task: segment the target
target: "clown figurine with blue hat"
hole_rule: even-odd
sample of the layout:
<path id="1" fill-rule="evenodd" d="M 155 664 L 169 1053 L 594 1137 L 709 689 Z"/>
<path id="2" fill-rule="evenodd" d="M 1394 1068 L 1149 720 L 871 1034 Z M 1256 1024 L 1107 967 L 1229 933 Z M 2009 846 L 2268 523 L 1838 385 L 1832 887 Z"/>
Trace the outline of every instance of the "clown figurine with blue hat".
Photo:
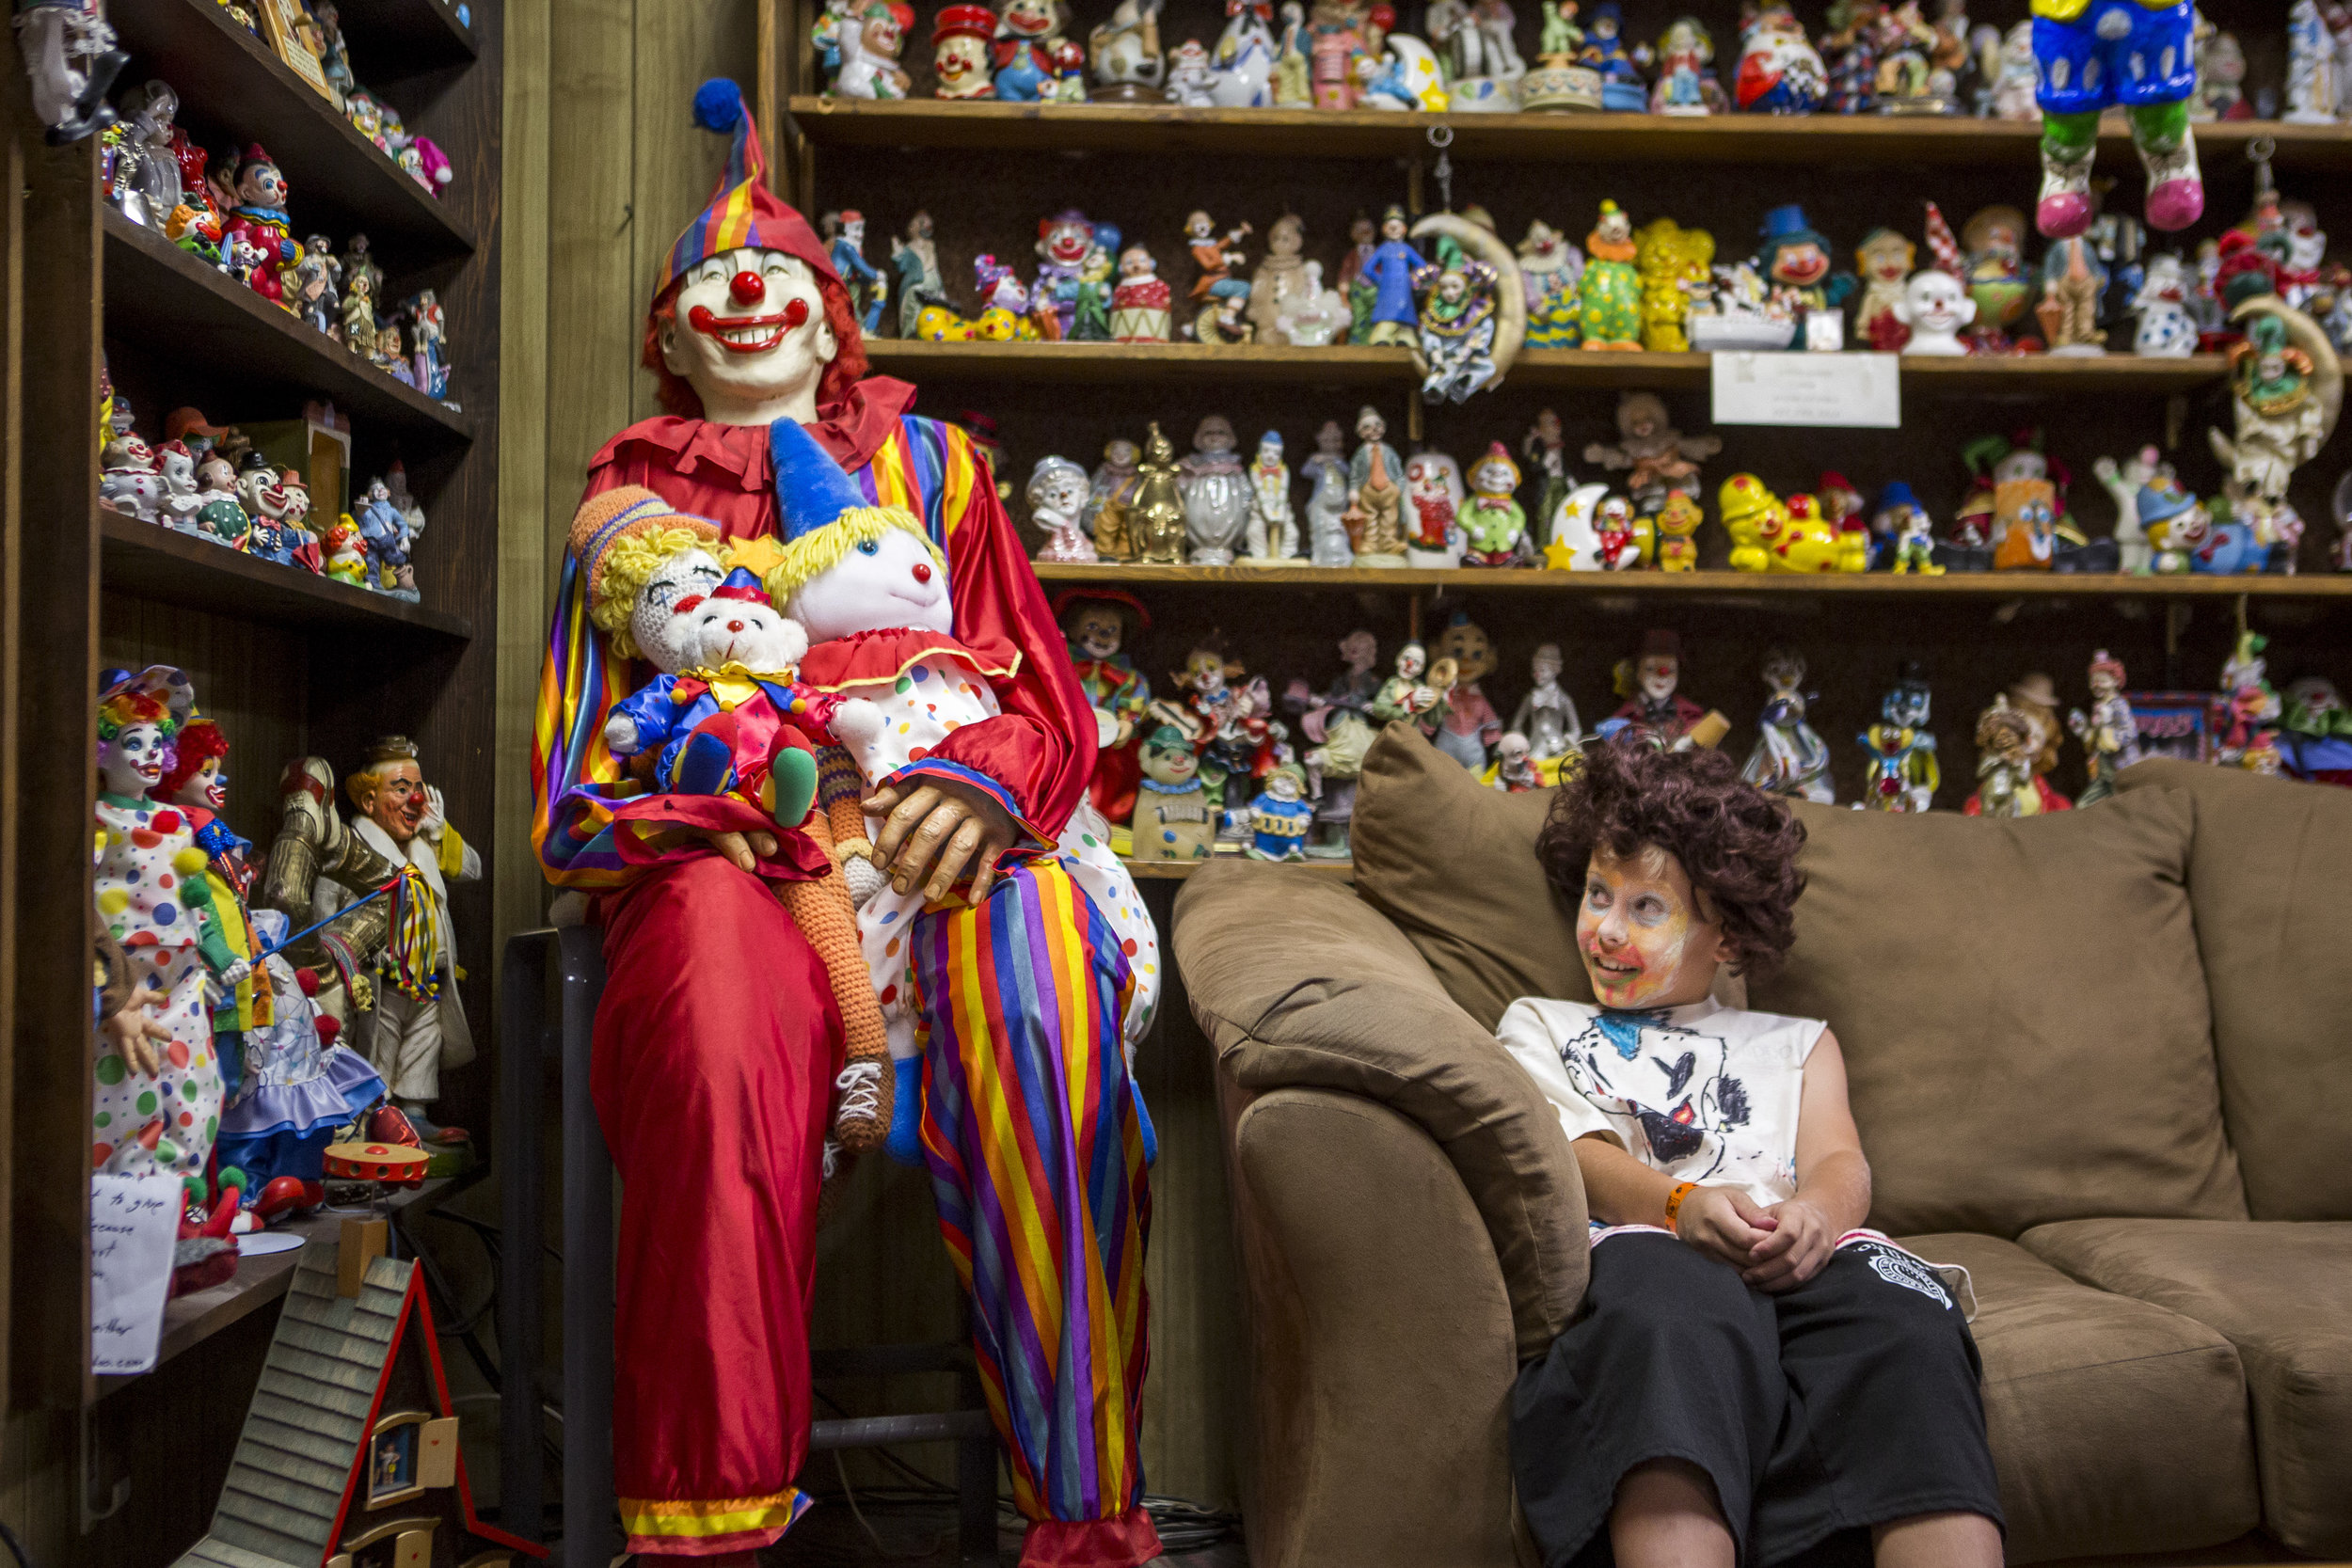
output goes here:
<path id="1" fill-rule="evenodd" d="M 867 1089 L 844 1085 L 848 1011 L 829 979 L 835 944 L 796 890 L 836 887 L 846 870 L 815 845 L 826 823 L 874 844 L 875 883 L 920 909 L 898 923 L 922 1004 L 946 996 L 942 969 L 1018 930 L 1023 953 L 964 1013 L 922 1006 L 919 1136 L 951 1261 L 972 1297 L 975 1352 L 1027 1525 L 1024 1561 L 1135 1568 L 1161 1552 L 1141 1497 L 1142 1260 L 1149 1206 L 1143 1122 L 1121 1039 L 1134 997 L 1157 981 L 1158 954 L 1120 930 L 1137 901 L 1105 913 L 1069 848 L 1096 755 L 1094 714 L 983 455 L 963 430 L 913 414 L 914 388 L 867 372 L 854 298 L 810 223 L 766 189 L 764 153 L 737 86 L 714 80 L 695 94 L 695 120 L 727 140 L 715 193 L 671 249 L 646 316 L 643 351 L 665 413 L 619 432 L 591 461 L 583 509 L 611 508 L 572 541 L 541 684 L 534 736 L 534 844 L 549 880 L 594 898 L 606 963 L 594 1064 L 599 1118 L 622 1177 L 615 1337 L 614 1482 L 628 1552 L 746 1567 L 811 1505 L 793 1481 L 808 1454 L 810 1302 L 818 1195 L 834 1106 Z M 651 673 L 633 667 L 647 630 L 680 642 L 694 613 L 713 613 L 726 568 L 744 567 L 813 616 L 849 561 L 898 569 L 906 597 L 881 629 L 945 640 L 927 667 L 971 716 L 871 784 L 838 747 L 818 752 L 820 810 L 796 831 L 734 796 L 648 791 L 611 719 Z M 653 496 L 691 549 L 643 548 L 643 616 L 593 593 L 633 501 L 625 489 Z M 809 516 L 790 473 L 815 451 L 832 465 L 832 511 Z M 815 649 L 800 664 L 801 696 L 821 667 Z M 841 628 L 808 621 L 813 642 L 839 641 Z M 865 970 L 845 907 L 847 961 Z"/>
<path id="2" fill-rule="evenodd" d="M 2037 102 L 2044 116 L 2041 150 L 2042 181 L 2036 212 L 2037 230 L 2048 239 L 2083 235 L 2097 214 L 2090 183 L 2101 113 L 2111 106 L 2124 108 L 2148 182 L 2144 219 L 2151 229 L 2171 232 L 2188 228 L 2203 214 L 2204 195 L 2188 106 L 2197 87 L 2196 14 L 2192 0 L 2031 0 L 2032 44 L 2037 74 Z"/>
<path id="3" fill-rule="evenodd" d="M 1788 205 L 1770 210 L 1765 218 L 1757 269 L 1768 276 L 1783 297 L 1804 313 L 1805 345 L 1812 349 L 1835 350 L 1843 348 L 1841 306 L 1859 285 L 1851 274 L 1832 272 L 1832 245 L 1811 228 L 1801 206 Z"/>

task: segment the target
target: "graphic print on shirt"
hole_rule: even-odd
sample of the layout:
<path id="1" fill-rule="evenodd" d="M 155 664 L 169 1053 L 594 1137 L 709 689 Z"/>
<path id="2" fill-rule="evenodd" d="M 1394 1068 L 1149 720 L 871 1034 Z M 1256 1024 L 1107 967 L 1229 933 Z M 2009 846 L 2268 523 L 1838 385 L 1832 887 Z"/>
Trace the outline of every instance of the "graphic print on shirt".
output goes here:
<path id="1" fill-rule="evenodd" d="M 1748 1125 L 1752 1111 L 1745 1084 L 1726 1071 L 1728 1046 L 1723 1037 L 1671 1022 L 1665 1010 L 1597 1012 L 1586 1028 L 1561 1046 L 1562 1059 L 1578 1092 L 1595 1103 L 1637 1120 L 1647 1142 L 1652 1164 L 1667 1169 L 1711 1149 L 1704 1168 L 1676 1171 L 1681 1179 L 1704 1181 L 1721 1171 L 1728 1153 L 1721 1134 Z"/>

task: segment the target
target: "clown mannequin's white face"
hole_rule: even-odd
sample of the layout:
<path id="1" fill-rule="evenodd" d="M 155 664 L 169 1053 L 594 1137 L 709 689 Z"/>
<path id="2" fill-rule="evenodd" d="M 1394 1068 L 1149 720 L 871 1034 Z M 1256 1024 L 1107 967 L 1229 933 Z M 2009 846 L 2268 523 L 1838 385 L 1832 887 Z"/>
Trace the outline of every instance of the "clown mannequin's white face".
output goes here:
<path id="1" fill-rule="evenodd" d="M 666 368 L 689 383 L 702 401 L 706 419 L 720 424 L 765 425 L 786 416 L 805 423 L 816 420 L 818 382 L 839 350 L 838 340 L 824 316 L 818 277 L 807 264 L 780 251 L 740 248 L 699 261 L 683 276 L 673 320 L 661 328 L 658 342 Z"/>
<path id="2" fill-rule="evenodd" d="M 946 633 L 952 629 L 953 614 L 947 581 L 920 537 L 894 527 L 878 538 L 850 548 L 836 563 L 801 586 L 790 597 L 786 613 L 804 626 L 811 642 L 823 642 L 866 630 L 918 628 Z"/>
<path id="3" fill-rule="evenodd" d="M 112 795 L 132 800 L 144 800 L 160 780 L 170 752 L 157 724 L 135 723 L 125 726 L 99 750 L 99 771 L 103 789 Z"/>

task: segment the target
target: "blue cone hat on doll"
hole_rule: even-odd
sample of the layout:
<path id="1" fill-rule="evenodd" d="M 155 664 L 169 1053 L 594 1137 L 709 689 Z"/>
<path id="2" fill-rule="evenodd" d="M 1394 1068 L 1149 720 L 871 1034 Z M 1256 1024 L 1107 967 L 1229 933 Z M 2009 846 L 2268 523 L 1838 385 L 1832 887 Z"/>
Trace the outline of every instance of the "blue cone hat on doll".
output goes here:
<path id="1" fill-rule="evenodd" d="M 756 576 L 746 567 L 738 566 L 731 569 L 710 594 L 709 598 L 749 601 L 764 604 L 769 602 L 768 594 Z"/>
<path id="2" fill-rule="evenodd" d="M 834 566 L 859 545 L 880 540 L 891 529 L 903 529 L 922 541 L 944 575 L 947 564 L 916 515 L 902 506 L 870 503 L 837 462 L 805 427 L 791 419 L 781 419 L 769 427 L 782 543 L 780 561 L 768 574 L 765 585 L 773 603 L 783 606 L 799 588 Z"/>

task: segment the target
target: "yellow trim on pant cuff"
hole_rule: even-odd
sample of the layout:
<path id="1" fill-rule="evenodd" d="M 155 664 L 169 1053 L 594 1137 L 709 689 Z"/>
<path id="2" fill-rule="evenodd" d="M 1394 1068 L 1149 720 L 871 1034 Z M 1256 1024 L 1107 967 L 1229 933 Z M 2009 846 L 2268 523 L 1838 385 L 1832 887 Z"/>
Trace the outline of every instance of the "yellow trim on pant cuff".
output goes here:
<path id="1" fill-rule="evenodd" d="M 758 1529 L 787 1527 L 807 1507 L 809 1499 L 795 1487 L 765 1497 L 702 1501 L 619 1498 L 624 1528 L 631 1536 L 687 1538 L 723 1536 Z"/>

